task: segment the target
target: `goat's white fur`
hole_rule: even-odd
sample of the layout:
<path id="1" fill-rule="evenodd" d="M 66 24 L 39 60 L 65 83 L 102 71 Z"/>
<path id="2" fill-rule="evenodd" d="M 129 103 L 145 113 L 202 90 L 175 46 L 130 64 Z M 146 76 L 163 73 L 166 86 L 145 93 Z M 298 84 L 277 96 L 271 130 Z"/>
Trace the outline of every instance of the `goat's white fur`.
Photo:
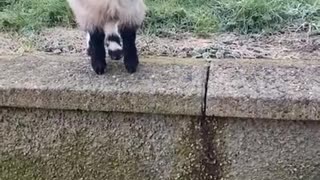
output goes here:
<path id="1" fill-rule="evenodd" d="M 118 23 L 116 22 L 110 22 L 106 24 L 105 23 L 104 30 L 105 34 L 106 32 L 106 38 L 107 40 L 108 35 L 116 35 L 120 37 L 120 35 L 118 29 Z M 112 51 L 121 50 L 122 50 L 121 44 L 119 45 L 118 43 L 106 40 L 107 45 L 108 43 L 108 49 Z M 89 48 L 90 36 L 89 32 L 87 32 L 86 37 L 86 42 L 87 48 Z"/>
<path id="2" fill-rule="evenodd" d="M 87 50 L 89 48 L 90 36 L 89 32 L 87 32 L 86 35 L 86 40 Z"/>
<path id="3" fill-rule="evenodd" d="M 108 50 L 113 51 L 122 50 L 122 47 L 117 43 L 112 41 L 108 43 Z"/>
<path id="4" fill-rule="evenodd" d="M 104 28 L 108 24 L 118 24 L 120 28 L 126 26 L 124 27 L 133 26 L 140 26 L 144 19 L 145 15 L 146 7 L 143 0 L 67 0 L 70 6 L 81 29 L 87 31 L 91 31 L 95 28 Z"/>
<path id="5" fill-rule="evenodd" d="M 108 47 L 107 45 L 108 50 L 114 51 L 121 50 L 122 50 L 122 46 L 115 42 L 111 41 L 107 41 Z M 88 32 L 86 35 L 86 41 L 87 49 L 89 48 L 90 36 L 90 35 Z"/>
<path id="6" fill-rule="evenodd" d="M 118 27 L 119 23 L 117 22 L 112 22 L 112 21 L 104 25 L 104 30 L 106 34 L 106 35 L 110 35 L 112 34 L 120 36 L 119 32 L 118 31 Z"/>

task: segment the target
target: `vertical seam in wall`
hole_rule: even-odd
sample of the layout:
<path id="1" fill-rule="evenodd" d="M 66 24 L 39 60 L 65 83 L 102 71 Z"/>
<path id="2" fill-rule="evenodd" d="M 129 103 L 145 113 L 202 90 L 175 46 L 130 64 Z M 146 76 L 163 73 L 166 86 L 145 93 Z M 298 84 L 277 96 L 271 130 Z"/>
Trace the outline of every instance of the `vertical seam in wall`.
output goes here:
<path id="1" fill-rule="evenodd" d="M 208 85 L 210 73 L 210 63 L 206 68 L 206 74 L 204 86 L 204 93 L 202 103 L 202 110 L 201 108 L 202 113 L 202 117 L 206 117 L 207 101 L 207 97 Z"/>
<path id="2" fill-rule="evenodd" d="M 204 91 L 202 103 L 202 115 L 199 121 L 200 129 L 201 147 L 202 145 L 201 154 L 201 171 L 199 179 L 207 180 L 211 179 L 212 180 L 216 180 L 220 179 L 221 173 L 219 163 L 217 159 L 216 151 L 213 143 L 214 139 L 215 130 L 214 126 L 215 126 L 214 116 L 207 117 L 206 111 L 207 109 L 207 97 L 208 89 L 210 74 L 211 62 L 209 62 L 209 64 L 206 69 L 206 74 L 204 86 Z"/>

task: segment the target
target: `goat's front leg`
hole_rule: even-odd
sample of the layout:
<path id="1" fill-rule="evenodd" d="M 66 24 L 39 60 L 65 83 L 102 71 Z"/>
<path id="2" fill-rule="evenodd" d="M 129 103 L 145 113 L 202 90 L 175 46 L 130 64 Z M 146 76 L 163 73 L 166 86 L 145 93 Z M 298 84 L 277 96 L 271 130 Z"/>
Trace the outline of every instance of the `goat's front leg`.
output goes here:
<path id="1" fill-rule="evenodd" d="M 89 32 L 88 45 L 88 54 L 91 58 L 91 63 L 93 70 L 97 73 L 95 74 L 101 75 L 105 73 L 106 65 L 106 59 L 105 61 L 106 55 L 106 51 L 104 45 L 105 35 L 104 30 L 99 28 L 95 28 L 93 31 Z"/>
<path id="2" fill-rule="evenodd" d="M 124 63 L 126 69 L 129 73 L 133 73 L 136 72 L 139 62 L 136 45 L 136 36 L 137 28 L 131 27 L 122 27 L 120 30 L 120 32 L 123 42 Z"/>

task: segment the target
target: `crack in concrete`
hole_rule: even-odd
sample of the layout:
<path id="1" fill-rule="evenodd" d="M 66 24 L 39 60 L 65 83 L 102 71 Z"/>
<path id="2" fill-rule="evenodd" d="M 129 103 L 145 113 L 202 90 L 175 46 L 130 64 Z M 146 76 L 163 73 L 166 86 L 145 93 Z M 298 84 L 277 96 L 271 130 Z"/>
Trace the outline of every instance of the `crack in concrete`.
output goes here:
<path id="1" fill-rule="evenodd" d="M 202 116 L 199 118 L 200 132 L 202 151 L 201 153 L 203 153 L 201 160 L 201 165 L 203 170 L 204 171 L 200 173 L 200 175 L 199 179 L 208 180 L 216 180 L 221 179 L 221 169 L 220 164 L 217 157 L 215 148 L 213 144 L 214 137 L 215 133 L 215 129 L 214 127 L 215 125 L 214 116 L 212 116 L 208 117 L 206 113 L 207 105 L 207 94 L 210 75 L 210 61 L 209 64 L 207 68 L 206 76 L 204 86 L 204 90 L 202 106 Z"/>
<path id="2" fill-rule="evenodd" d="M 207 67 L 206 72 L 206 74 L 204 86 L 204 93 L 203 97 L 202 106 L 201 112 L 203 117 L 206 117 L 207 101 L 207 95 L 208 87 L 210 72 L 210 63 Z"/>

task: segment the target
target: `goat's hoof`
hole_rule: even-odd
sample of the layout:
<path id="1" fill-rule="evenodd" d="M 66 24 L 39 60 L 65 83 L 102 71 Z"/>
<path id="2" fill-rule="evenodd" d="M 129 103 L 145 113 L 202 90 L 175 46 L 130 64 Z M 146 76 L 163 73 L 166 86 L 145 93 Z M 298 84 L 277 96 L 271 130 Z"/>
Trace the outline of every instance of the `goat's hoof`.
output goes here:
<path id="1" fill-rule="evenodd" d="M 106 65 L 106 63 L 105 62 L 97 61 L 92 63 L 92 67 L 95 72 L 97 75 L 101 75 L 105 73 Z"/>
<path id="2" fill-rule="evenodd" d="M 112 51 L 113 50 L 108 50 L 108 53 L 111 59 L 114 60 L 120 60 L 122 57 L 122 50 L 118 50 Z"/>
<path id="3" fill-rule="evenodd" d="M 125 63 L 125 67 L 127 71 L 127 72 L 131 74 L 136 72 L 137 71 L 138 63 L 137 62 L 135 63 Z"/>
<path id="4" fill-rule="evenodd" d="M 136 72 L 137 68 L 137 66 L 134 67 L 134 66 L 127 65 L 125 66 L 128 73 L 132 74 Z"/>

